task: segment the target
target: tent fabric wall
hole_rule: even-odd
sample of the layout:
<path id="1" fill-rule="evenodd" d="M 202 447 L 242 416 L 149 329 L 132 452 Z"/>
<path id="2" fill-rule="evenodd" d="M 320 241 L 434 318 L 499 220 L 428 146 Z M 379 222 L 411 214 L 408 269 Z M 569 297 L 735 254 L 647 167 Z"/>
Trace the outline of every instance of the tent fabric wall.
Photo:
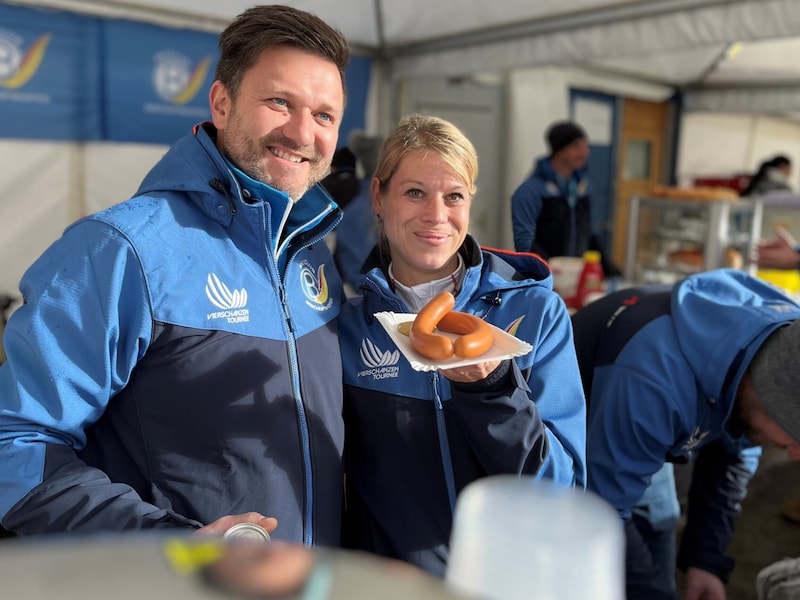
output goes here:
<path id="1" fill-rule="evenodd" d="M 796 121 L 800 121 L 800 85 L 785 85 L 787 86 L 765 88 L 753 87 L 730 89 L 712 89 L 693 91 L 688 92 L 685 97 L 685 111 L 690 112 L 716 112 L 740 114 L 750 114 L 783 115 Z"/>
<path id="2" fill-rule="evenodd" d="M 716 58 L 730 43 L 769 38 L 783 38 L 800 34 L 800 13 L 794 0 L 761 0 L 753 2 L 711 2 L 699 0 L 685 3 L 676 11 L 675 2 L 632 2 L 607 12 L 595 22 L 591 17 L 579 14 L 541 25 L 518 26 L 516 30 L 499 28 L 483 36 L 420 45 L 395 60 L 393 76 L 399 78 L 414 76 L 449 76 L 473 72 L 551 64 L 574 65 L 626 72 L 653 81 L 664 81 L 664 71 L 647 67 L 654 66 L 663 68 L 664 62 L 656 62 L 657 57 L 672 57 L 672 84 L 685 84 L 697 81 Z"/>
<path id="3" fill-rule="evenodd" d="M 0 171 L 0 189 L 4 190 L 0 198 L 0 222 L 3 226 L 0 242 L 0 292 L 18 296 L 17 287 L 22 274 L 32 261 L 37 256 L 56 238 L 76 213 L 74 187 L 74 146 L 67 143 L 46 143 L 31 141 L 4 141 L 0 145 L 0 163 L 6 167 Z"/>
<path id="4" fill-rule="evenodd" d="M 86 145 L 84 150 L 83 177 L 83 202 L 81 206 L 81 216 L 87 215 L 132 197 L 137 190 L 143 178 L 168 149 L 166 145 L 97 143 Z"/>
<path id="5" fill-rule="evenodd" d="M 681 123 L 677 170 L 678 183 L 689 186 L 694 178 L 712 176 L 731 176 L 742 173 L 753 173 L 762 161 L 780 153 L 791 158 L 794 166 L 789 184 L 796 190 L 800 189 L 800 123 L 769 117 L 726 113 L 692 113 L 684 116 Z"/>
<path id="6" fill-rule="evenodd" d="M 18 287 L 20 278 L 29 265 L 76 219 L 126 199 L 135 192 L 144 176 L 166 150 L 166 146 L 151 145 L 100 143 L 83 144 L 12 140 L 0 140 L 0 162 L 10 167 L 0 171 L 0 222 L 4 224 L 0 238 L 0 294 L 19 296 Z"/>

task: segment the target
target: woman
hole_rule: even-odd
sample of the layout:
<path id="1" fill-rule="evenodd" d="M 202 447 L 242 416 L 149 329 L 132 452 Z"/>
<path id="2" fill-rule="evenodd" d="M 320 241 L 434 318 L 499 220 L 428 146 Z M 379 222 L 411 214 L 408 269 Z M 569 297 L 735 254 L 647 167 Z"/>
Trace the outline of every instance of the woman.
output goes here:
<path id="1" fill-rule="evenodd" d="M 384 142 L 372 182 L 372 203 L 379 225 L 378 245 L 368 259 L 361 287 L 362 296 L 349 301 L 340 317 L 345 386 L 347 508 L 346 543 L 360 549 L 405 560 L 442 577 L 445 570 L 454 504 L 459 490 L 477 478 L 500 473 L 530 474 L 572 486 L 585 487 L 585 403 L 573 345 L 571 325 L 564 303 L 552 290 L 552 279 L 546 264 L 534 255 L 481 249 L 467 231 L 478 169 L 475 148 L 455 126 L 439 118 L 415 115 L 404 118 Z M 446 290 L 456 294 L 456 310 L 474 314 L 530 343 L 534 350 L 523 357 L 434 372 L 415 372 L 373 314 L 380 311 L 416 312 L 437 294 Z"/>
<path id="2" fill-rule="evenodd" d="M 763 161 L 760 165 L 757 171 L 741 194 L 742 197 L 758 196 L 773 192 L 791 191 L 791 187 L 788 182 L 791 174 L 792 163 L 788 157 L 783 155 L 777 155 L 771 159 Z"/>

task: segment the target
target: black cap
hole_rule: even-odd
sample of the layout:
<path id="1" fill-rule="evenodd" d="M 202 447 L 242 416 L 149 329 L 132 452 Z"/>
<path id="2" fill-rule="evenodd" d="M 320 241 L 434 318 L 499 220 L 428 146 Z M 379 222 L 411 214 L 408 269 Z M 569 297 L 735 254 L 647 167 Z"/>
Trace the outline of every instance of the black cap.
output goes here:
<path id="1" fill-rule="evenodd" d="M 587 139 L 588 137 L 584 129 L 579 125 L 571 121 L 561 121 L 551 125 L 546 134 L 546 138 L 550 148 L 551 157 L 559 151 L 573 142 L 580 139 Z"/>

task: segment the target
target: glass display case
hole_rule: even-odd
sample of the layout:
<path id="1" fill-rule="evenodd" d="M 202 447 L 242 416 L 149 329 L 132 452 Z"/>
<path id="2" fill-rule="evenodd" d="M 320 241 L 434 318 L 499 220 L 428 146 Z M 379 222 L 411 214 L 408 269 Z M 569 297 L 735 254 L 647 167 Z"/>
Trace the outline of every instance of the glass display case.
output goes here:
<path id="1" fill-rule="evenodd" d="M 796 240 L 800 240 L 800 195 L 789 192 L 772 192 L 761 197 L 763 212 L 761 235 L 762 239 L 772 239 L 775 235 L 775 227 L 780 226 L 790 233 Z"/>
<path id="2" fill-rule="evenodd" d="M 755 268 L 748 260 L 761 233 L 762 221 L 762 205 L 760 199 L 688 199 L 635 196 L 631 198 L 626 250 L 625 277 L 630 283 L 673 283 L 689 274 L 724 267 L 741 268 L 755 274 Z"/>

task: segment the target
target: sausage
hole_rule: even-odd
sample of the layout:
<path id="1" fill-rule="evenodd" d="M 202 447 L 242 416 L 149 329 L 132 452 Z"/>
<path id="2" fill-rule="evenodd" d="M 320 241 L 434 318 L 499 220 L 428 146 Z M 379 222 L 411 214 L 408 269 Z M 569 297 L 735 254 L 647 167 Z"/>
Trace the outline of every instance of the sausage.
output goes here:
<path id="1" fill-rule="evenodd" d="M 433 298 L 419 311 L 412 324 L 409 334 L 410 343 L 414 349 L 422 355 L 433 360 L 443 360 L 449 358 L 453 355 L 453 342 L 446 336 L 435 334 L 434 330 L 444 315 L 451 311 L 455 304 L 455 298 L 451 292 L 441 292 Z"/>
<path id="2" fill-rule="evenodd" d="M 480 356 L 490 349 L 494 341 L 494 335 L 489 324 L 482 319 L 474 315 L 457 311 L 450 311 L 441 318 L 437 326 L 439 330 L 455 333 L 460 335 L 453 343 L 454 354 L 462 358 L 472 358 Z"/>
<path id="3" fill-rule="evenodd" d="M 487 323 L 475 315 L 452 310 L 455 305 L 455 297 L 449 292 L 442 292 L 436 296 L 421 309 L 411 325 L 409 336 L 412 347 L 423 356 L 435 360 L 443 360 L 449 358 L 454 354 L 462 358 L 475 358 L 488 351 L 494 342 L 494 334 Z M 433 332 L 437 329 L 459 335 L 453 342 L 449 337 Z"/>

